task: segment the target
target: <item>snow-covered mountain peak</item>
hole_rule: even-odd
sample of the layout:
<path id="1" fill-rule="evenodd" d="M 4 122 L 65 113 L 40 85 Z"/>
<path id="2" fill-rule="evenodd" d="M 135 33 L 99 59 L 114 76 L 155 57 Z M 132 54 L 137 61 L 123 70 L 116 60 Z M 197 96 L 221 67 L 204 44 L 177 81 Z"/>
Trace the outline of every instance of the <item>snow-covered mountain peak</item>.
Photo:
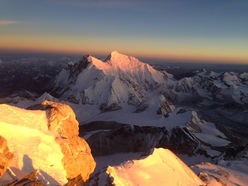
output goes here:
<path id="1" fill-rule="evenodd" d="M 105 59 L 104 63 L 107 64 L 107 68 L 109 68 L 108 72 L 109 75 L 113 75 L 116 76 L 117 74 L 123 76 L 129 76 L 131 77 L 140 79 L 141 77 L 146 80 L 148 76 L 152 76 L 152 77 L 156 82 L 160 82 L 164 81 L 164 75 L 160 72 L 156 70 L 151 66 L 138 60 L 137 58 L 130 56 L 125 55 L 120 53 L 116 51 L 114 51 L 109 54 L 109 56 Z"/>
<path id="2" fill-rule="evenodd" d="M 115 51 L 109 55 L 105 61 L 102 61 L 90 55 L 85 55 L 80 61 L 68 66 L 60 72 L 53 82 L 53 91 L 55 94 L 74 102 L 79 103 L 95 105 L 95 104 L 100 106 L 101 110 L 106 110 L 105 107 L 112 108 L 112 107 L 120 109 L 122 104 L 137 105 L 146 101 L 150 100 L 149 95 L 163 84 L 165 80 L 164 74 L 156 70 L 148 64 L 144 63 L 133 57 L 127 56 Z"/>
<path id="3" fill-rule="evenodd" d="M 119 53 L 121 52 L 116 51 L 112 51 L 109 55 L 109 57 L 123 56 L 124 56 L 126 55 Z"/>
<path id="4" fill-rule="evenodd" d="M 107 57 L 104 61 L 108 61 L 115 58 L 119 58 L 117 57 L 120 56 L 118 57 L 125 56 L 127 55 L 122 54 L 117 51 L 112 51 Z"/>
<path id="5" fill-rule="evenodd" d="M 137 58 L 130 56 L 128 56 L 124 54 L 120 53 L 116 51 L 113 51 L 113 53 L 112 51 L 104 61 L 107 62 L 119 62 L 123 63 L 123 62 L 127 63 L 136 61 L 140 62 L 139 61 Z"/>

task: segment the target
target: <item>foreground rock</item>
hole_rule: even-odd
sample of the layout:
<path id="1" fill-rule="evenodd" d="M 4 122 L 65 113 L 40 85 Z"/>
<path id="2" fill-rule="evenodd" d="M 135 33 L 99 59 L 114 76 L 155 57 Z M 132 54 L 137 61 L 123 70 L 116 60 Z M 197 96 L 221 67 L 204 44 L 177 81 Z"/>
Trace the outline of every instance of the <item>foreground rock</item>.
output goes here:
<path id="1" fill-rule="evenodd" d="M 6 139 L 4 137 L 0 136 L 0 178 L 6 170 L 14 156 L 9 150 L 9 148 L 8 148 Z"/>
<path id="2" fill-rule="evenodd" d="M 37 175 L 36 177 L 38 171 L 36 170 L 34 170 L 34 171 L 27 175 L 23 178 L 19 180 L 14 181 L 4 186 L 22 186 L 26 185 L 35 186 L 42 186 L 42 181 L 37 179 Z"/>
<path id="3" fill-rule="evenodd" d="M 4 136 L 8 142 L 10 150 L 15 156 L 9 168 L 12 172 L 13 175 L 5 176 L 5 180 L 0 180 L 2 182 L 4 181 L 9 183 L 23 177 L 36 169 L 38 170 L 37 175 L 38 179 L 42 181 L 42 185 L 64 185 L 69 181 L 79 177 L 82 182 L 86 182 L 93 171 L 95 167 L 95 162 L 91 154 L 91 151 L 86 141 L 79 137 L 78 136 L 78 123 L 74 113 L 69 106 L 63 104 L 47 101 L 45 101 L 38 105 L 32 108 L 36 110 L 29 110 L 21 109 L 7 105 L 0 105 L 0 135 Z"/>

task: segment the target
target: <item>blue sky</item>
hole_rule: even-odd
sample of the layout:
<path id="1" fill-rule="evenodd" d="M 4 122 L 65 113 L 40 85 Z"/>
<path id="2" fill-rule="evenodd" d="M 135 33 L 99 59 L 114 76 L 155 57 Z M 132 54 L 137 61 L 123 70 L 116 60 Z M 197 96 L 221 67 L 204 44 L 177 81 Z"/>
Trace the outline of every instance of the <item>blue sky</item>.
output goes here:
<path id="1" fill-rule="evenodd" d="M 0 50 L 11 51 L 34 51 L 83 54 L 88 53 L 95 55 L 105 55 L 114 50 L 133 56 L 187 61 L 210 61 L 248 63 L 248 1 L 244 0 L 173 0 L 156 1 L 126 0 L 124 1 L 116 0 L 23 0 L 0 0 Z"/>

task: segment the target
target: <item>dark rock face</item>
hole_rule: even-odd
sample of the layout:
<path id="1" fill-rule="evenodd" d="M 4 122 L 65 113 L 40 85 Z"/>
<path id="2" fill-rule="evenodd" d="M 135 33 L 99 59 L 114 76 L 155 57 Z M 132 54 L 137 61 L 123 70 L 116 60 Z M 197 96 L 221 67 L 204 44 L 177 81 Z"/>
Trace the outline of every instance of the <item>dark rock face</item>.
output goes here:
<path id="1" fill-rule="evenodd" d="M 157 114 L 161 114 L 165 117 L 168 117 L 169 116 L 169 112 L 170 114 L 175 108 L 173 104 L 165 98 L 160 102 L 160 106 L 158 110 L 157 109 Z"/>
<path id="2" fill-rule="evenodd" d="M 116 103 L 111 103 L 113 104 L 108 105 L 105 103 L 106 104 L 101 104 L 100 109 L 102 112 L 106 112 L 120 110 L 122 109 L 122 107 Z"/>
<path id="3" fill-rule="evenodd" d="M 186 128 L 185 128 L 176 127 L 172 129 L 171 134 L 169 141 L 169 143 L 167 147 L 168 148 L 174 152 L 174 153 L 178 153 L 187 154 L 190 156 L 194 155 L 195 154 L 198 147 L 199 146 L 196 140 L 195 141 L 191 135 L 191 138 Z"/>
<path id="4" fill-rule="evenodd" d="M 122 152 L 145 152 L 152 148 L 156 147 L 156 148 L 160 147 L 172 149 L 171 150 L 176 153 L 181 153 L 191 155 L 198 153 L 198 149 L 199 143 L 189 134 L 187 134 L 187 129 L 178 127 L 173 128 L 170 135 L 165 127 L 135 126 L 137 125 L 132 126 L 128 125 L 123 125 L 121 127 L 107 131 L 101 131 L 94 134 L 87 139 L 87 141 L 92 150 L 92 154 L 95 156 L 105 155 Z"/>
<path id="5" fill-rule="evenodd" d="M 87 68 L 88 64 L 90 64 L 90 63 L 89 59 L 90 55 L 86 55 L 78 62 L 73 64 L 69 64 L 64 68 L 69 71 L 69 78 L 76 79 L 81 72 L 82 70 Z"/>
<path id="6" fill-rule="evenodd" d="M 90 146 L 92 150 L 92 154 L 96 156 L 103 155 L 111 154 L 119 152 L 144 152 L 154 147 L 157 147 L 161 143 L 167 142 L 168 134 L 167 130 L 165 128 L 155 127 L 145 127 L 125 125 L 119 128 L 108 131 L 102 131 L 95 134 L 90 137 L 87 141 Z"/>

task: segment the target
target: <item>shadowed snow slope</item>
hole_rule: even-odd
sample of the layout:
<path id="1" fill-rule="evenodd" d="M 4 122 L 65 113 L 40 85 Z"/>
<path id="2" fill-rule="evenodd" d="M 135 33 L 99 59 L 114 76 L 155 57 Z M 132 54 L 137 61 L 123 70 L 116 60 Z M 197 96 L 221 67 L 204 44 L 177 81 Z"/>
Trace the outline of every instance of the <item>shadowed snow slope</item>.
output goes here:
<path id="1" fill-rule="evenodd" d="M 72 110 L 69 106 L 54 102 L 44 101 L 42 104 L 34 106 L 33 108 L 43 110 L 26 110 L 3 104 L 0 105 L 0 136 L 3 136 L 7 140 L 9 149 L 14 155 L 14 159 L 9 166 L 18 180 L 38 168 L 38 178 L 43 181 L 43 185 L 62 185 L 68 182 L 68 180 L 81 176 L 83 181 L 86 181 L 95 168 L 95 163 L 91 155 L 91 151 L 86 141 L 79 137 L 78 136 L 78 123 Z M 9 180 L 4 180 L 0 178 L 1 183 L 9 181 L 9 182 L 13 181 L 13 175 L 12 178 L 4 177 Z"/>

